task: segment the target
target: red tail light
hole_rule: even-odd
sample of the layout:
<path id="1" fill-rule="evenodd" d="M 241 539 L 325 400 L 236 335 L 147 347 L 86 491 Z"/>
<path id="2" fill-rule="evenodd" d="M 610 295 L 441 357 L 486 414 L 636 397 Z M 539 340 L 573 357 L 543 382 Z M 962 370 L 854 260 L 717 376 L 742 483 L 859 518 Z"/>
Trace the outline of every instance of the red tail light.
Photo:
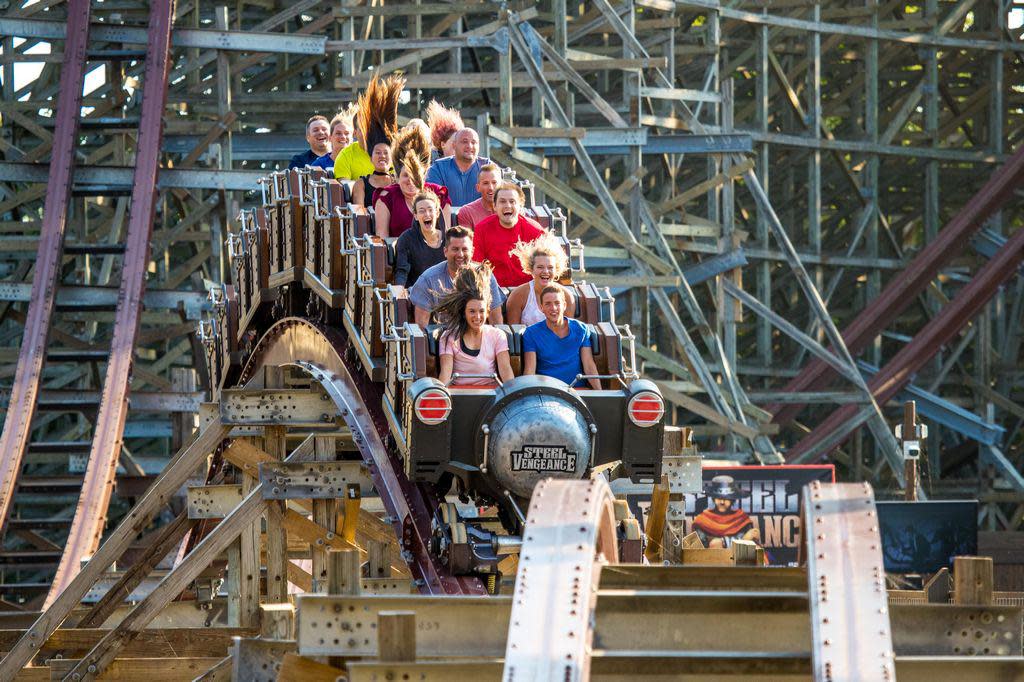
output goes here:
<path id="1" fill-rule="evenodd" d="M 435 425 L 444 422 L 448 417 L 451 411 L 451 400 L 448 394 L 437 388 L 426 390 L 416 397 L 414 405 L 414 411 L 418 420 L 427 425 Z"/>
<path id="2" fill-rule="evenodd" d="M 641 391 L 631 398 L 627 407 L 628 416 L 635 425 L 641 427 L 650 427 L 661 421 L 665 411 L 663 399 L 660 395 L 649 391 Z"/>

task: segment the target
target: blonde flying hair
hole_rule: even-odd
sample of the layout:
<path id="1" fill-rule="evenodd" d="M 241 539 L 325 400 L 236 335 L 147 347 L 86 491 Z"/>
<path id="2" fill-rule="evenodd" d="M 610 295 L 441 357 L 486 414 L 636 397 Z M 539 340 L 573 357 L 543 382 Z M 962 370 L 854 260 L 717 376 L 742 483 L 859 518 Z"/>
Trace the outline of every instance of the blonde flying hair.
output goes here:
<path id="1" fill-rule="evenodd" d="M 341 122 L 345 122 L 354 127 L 354 122 L 355 116 L 358 110 L 357 104 L 353 102 L 348 104 L 344 109 L 336 114 L 330 121 L 329 128 L 332 134 L 335 125 Z"/>
<path id="2" fill-rule="evenodd" d="M 554 268 L 553 280 L 558 281 L 568 269 L 569 265 L 568 258 L 559 239 L 551 233 L 546 232 L 535 240 L 530 242 L 518 241 L 509 254 L 518 259 L 524 273 L 531 275 L 534 265 L 537 256 L 546 256 L 552 259 Z"/>

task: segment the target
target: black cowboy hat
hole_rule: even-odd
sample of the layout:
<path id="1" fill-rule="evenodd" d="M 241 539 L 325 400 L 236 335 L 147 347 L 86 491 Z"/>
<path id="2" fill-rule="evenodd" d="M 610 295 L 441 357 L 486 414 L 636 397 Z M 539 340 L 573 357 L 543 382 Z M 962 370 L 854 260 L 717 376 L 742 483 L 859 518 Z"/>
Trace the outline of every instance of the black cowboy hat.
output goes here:
<path id="1" fill-rule="evenodd" d="M 736 487 L 733 477 L 726 475 L 718 475 L 713 478 L 710 483 L 704 485 L 704 491 L 707 497 L 714 499 L 738 500 L 748 496 L 749 493 L 741 490 Z"/>

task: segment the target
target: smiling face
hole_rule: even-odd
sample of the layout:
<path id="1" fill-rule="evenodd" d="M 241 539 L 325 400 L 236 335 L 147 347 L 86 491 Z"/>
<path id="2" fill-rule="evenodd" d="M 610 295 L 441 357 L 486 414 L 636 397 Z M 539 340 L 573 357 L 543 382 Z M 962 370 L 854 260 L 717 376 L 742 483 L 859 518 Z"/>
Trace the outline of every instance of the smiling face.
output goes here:
<path id="1" fill-rule="evenodd" d="M 350 121 L 344 120 L 339 120 L 334 125 L 331 131 L 330 139 L 333 151 L 340 151 L 346 147 L 351 143 L 353 129 Z"/>
<path id="2" fill-rule="evenodd" d="M 462 238 L 450 238 L 444 249 L 444 253 L 450 273 L 456 273 L 471 262 L 473 253 L 473 244 L 472 239 L 468 237 Z"/>
<path id="3" fill-rule="evenodd" d="M 479 173 L 476 189 L 480 193 L 485 205 L 493 208 L 494 197 L 494 193 L 501 183 L 501 176 L 500 172 L 487 170 Z"/>
<path id="4" fill-rule="evenodd" d="M 475 161 L 477 157 L 479 143 L 479 139 L 477 134 L 473 129 L 465 128 L 453 134 L 454 144 L 454 154 L 457 160 L 465 164 L 469 164 Z"/>
<path id="5" fill-rule="evenodd" d="M 564 298 L 561 294 L 553 292 L 547 292 L 542 295 L 541 305 L 541 309 L 547 320 L 552 324 L 560 326 L 564 317 L 565 303 Z"/>
<path id="6" fill-rule="evenodd" d="M 375 145 L 372 151 L 371 160 L 375 170 L 381 172 L 387 172 L 391 165 L 391 150 L 389 145 L 385 143 L 380 143 Z"/>
<path id="7" fill-rule="evenodd" d="M 398 183 L 402 192 L 408 199 L 412 199 L 420 190 L 421 188 L 416 186 L 410 173 L 404 166 L 398 177 Z"/>
<path id="8" fill-rule="evenodd" d="M 532 270 L 533 283 L 540 288 L 555 282 L 555 266 L 554 259 L 547 255 L 541 255 L 539 254 L 534 256 Z"/>
<path id="9" fill-rule="evenodd" d="M 315 153 L 322 156 L 330 151 L 330 135 L 328 123 L 326 121 L 318 119 L 308 124 L 306 138 L 311 150 Z"/>
<path id="10" fill-rule="evenodd" d="M 479 331 L 481 327 L 486 323 L 487 313 L 485 302 L 479 299 L 472 299 L 467 302 L 464 313 L 469 328 L 475 331 Z"/>
<path id="11" fill-rule="evenodd" d="M 419 223 L 422 229 L 426 230 L 433 229 L 436 220 L 437 212 L 437 206 L 433 200 L 429 199 L 421 199 L 414 205 L 414 216 Z"/>
<path id="12" fill-rule="evenodd" d="M 506 189 L 497 191 L 494 200 L 496 213 L 502 226 L 509 229 L 513 228 L 518 221 L 521 204 L 518 194 L 514 191 Z"/>
<path id="13" fill-rule="evenodd" d="M 719 498 L 712 498 L 717 512 L 723 514 L 728 512 L 732 509 L 733 501 L 731 500 Z"/>

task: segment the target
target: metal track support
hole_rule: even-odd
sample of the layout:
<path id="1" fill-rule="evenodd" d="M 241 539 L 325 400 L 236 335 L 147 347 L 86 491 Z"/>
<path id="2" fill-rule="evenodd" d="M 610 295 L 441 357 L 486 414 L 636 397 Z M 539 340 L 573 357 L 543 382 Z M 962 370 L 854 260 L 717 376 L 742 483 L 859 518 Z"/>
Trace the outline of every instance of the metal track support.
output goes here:
<path id="1" fill-rule="evenodd" d="M 577 682 L 589 679 L 590 655 L 598 581 L 601 562 L 618 563 L 613 494 L 603 477 L 588 481 L 546 479 L 535 488 L 530 505 L 519 562 L 508 632 L 503 679 L 507 682 L 526 680 L 559 680 Z"/>
<path id="2" fill-rule="evenodd" d="M 872 488 L 868 483 L 826 484 L 816 482 L 804 488 L 803 525 L 807 555 L 807 570 L 812 622 L 812 664 L 815 682 L 895 681 L 894 657 L 879 529 Z"/>
<path id="3" fill-rule="evenodd" d="M 41 230 L 32 283 L 31 298 L 25 321 L 24 333 L 0 443 L 0 529 L 5 524 L 16 488 L 36 406 L 60 277 L 64 238 L 71 190 L 81 108 L 90 22 L 90 0 L 70 0 L 67 4 L 67 25 L 52 151 L 49 167 Z"/>
<path id="4" fill-rule="evenodd" d="M 1017 230 L 1007 241 L 996 257 L 986 262 L 970 282 L 930 321 L 867 383 L 878 404 L 884 404 L 911 381 L 918 370 L 922 367 L 969 322 L 980 313 L 1002 284 L 1017 274 L 1018 268 L 1024 260 L 1024 230 Z M 787 458 L 795 461 L 809 459 L 827 449 L 817 445 L 855 417 L 857 406 L 843 406 L 834 412 L 792 448 L 787 454 Z M 829 447 L 835 447 L 840 443 L 833 441 Z"/>
<path id="5" fill-rule="evenodd" d="M 982 227 L 984 220 L 999 210 L 1013 195 L 1014 190 L 1024 182 L 1024 144 L 1014 154 L 1002 167 L 993 173 L 988 181 L 955 216 L 938 235 L 925 246 L 917 255 L 843 331 L 843 338 L 851 353 L 855 355 L 866 348 L 935 278 L 941 269 L 968 246 L 970 235 Z M 797 392 L 818 390 L 827 384 L 831 375 L 827 364 L 815 358 L 799 374 L 786 385 L 784 391 Z M 784 423 L 792 419 L 803 406 L 796 404 L 766 406 L 777 422 Z"/>
<path id="6" fill-rule="evenodd" d="M 142 304 L 155 211 L 157 175 L 160 163 L 164 108 L 166 102 L 174 0 L 154 0 L 150 7 L 147 55 L 143 85 L 144 92 L 137 144 L 137 151 L 125 251 L 113 331 L 112 344 L 87 468 L 69 536 L 44 606 L 49 606 L 79 571 L 81 558 L 92 554 L 100 544 L 114 485 L 128 407 L 128 394 L 135 344 L 142 311 Z"/>

